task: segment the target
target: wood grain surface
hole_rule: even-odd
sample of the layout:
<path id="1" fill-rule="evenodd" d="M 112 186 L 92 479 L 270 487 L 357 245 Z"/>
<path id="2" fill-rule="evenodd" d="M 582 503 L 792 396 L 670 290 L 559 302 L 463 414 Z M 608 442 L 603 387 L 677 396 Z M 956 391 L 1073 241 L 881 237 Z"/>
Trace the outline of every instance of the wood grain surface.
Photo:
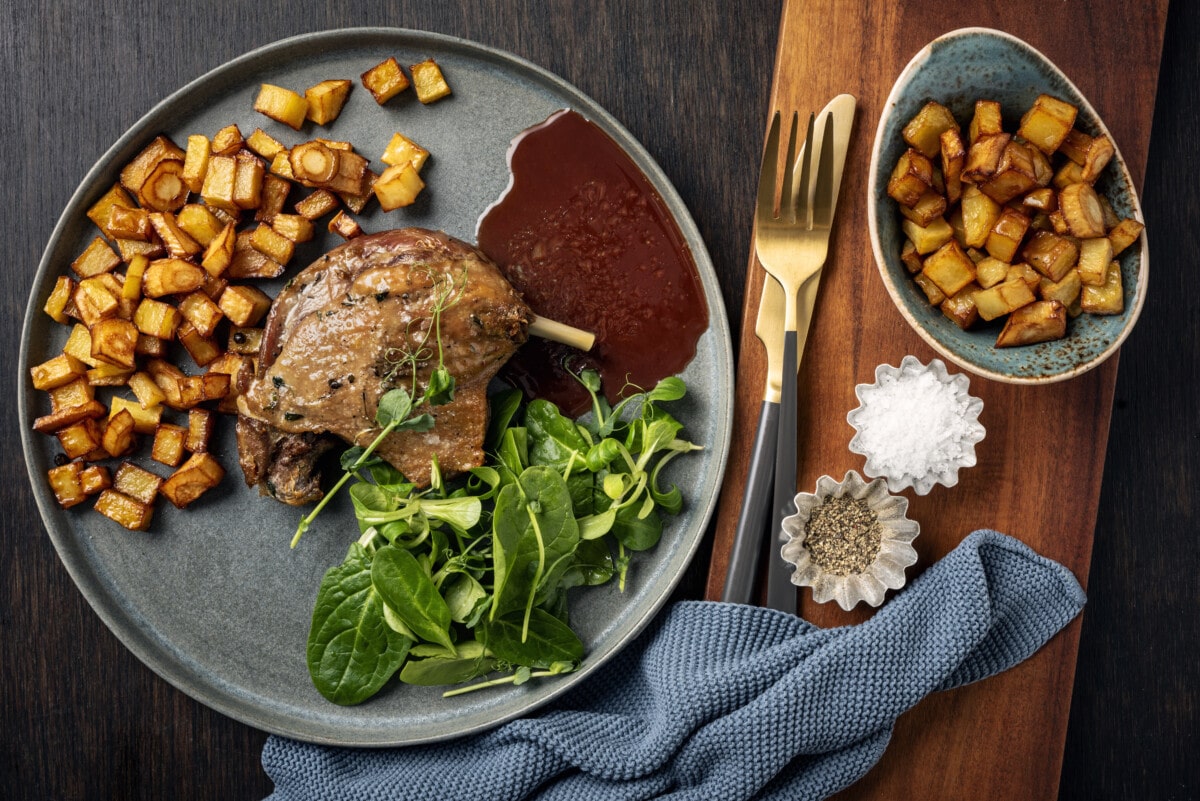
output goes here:
<path id="1" fill-rule="evenodd" d="M 593 0 L 517 0 L 288 2 L 284 0 L 194 0 L 188 3 L 43 1 L 0 4 L 0 64 L 11 95 L 0 135 L 5 156 L 3 327 L 0 371 L 9 400 L 24 388 L 25 377 L 16 375 L 17 343 L 34 270 L 59 213 L 90 166 L 124 131 L 163 97 L 230 58 L 289 35 L 345 26 L 387 25 L 445 32 L 509 50 L 570 80 L 612 112 L 656 157 L 690 208 L 714 258 L 732 326 L 741 324 L 757 163 L 769 105 L 781 0 Z M 1194 652 L 1200 632 L 1195 575 L 1200 568 L 1196 500 L 1200 483 L 1200 423 L 1196 401 L 1200 325 L 1194 303 L 1200 193 L 1197 152 L 1200 4 L 1176 2 L 1167 21 L 1163 65 L 1142 199 L 1152 232 L 1153 284 L 1141 323 L 1122 351 L 1091 561 L 1090 600 L 1083 622 L 1059 799 L 1197 799 L 1200 781 L 1194 762 L 1200 671 Z M 213 712 L 162 681 L 133 657 L 99 621 L 62 567 L 36 513 L 21 457 L 15 414 L 0 429 L 0 509 L 0 799 L 260 799 L 271 791 L 259 761 L 265 734 Z M 1067 70 L 1109 122 L 1128 157 L 1135 137 L 1147 137 L 1155 87 L 1120 82 L 1133 58 L 1130 40 L 1097 37 L 1115 20 L 1133 29 L 1162 24 L 1161 15 L 1141 9 L 1119 16 L 1107 1 L 1044 4 L 1069 21 L 1072 58 L 1107 76 L 1099 91 L 1074 69 Z M 871 45 L 869 60 L 855 54 L 856 95 L 884 92 L 914 49 L 941 31 L 964 24 L 1004 26 L 1042 48 L 1066 69 L 1071 61 L 1056 50 L 1057 29 L 1008 16 L 1009 5 L 963 0 L 914 22 L 908 9 L 884 26 L 853 19 L 839 28 Z M 1014 773 L 1053 771 L 1040 760 L 1028 767 L 1024 744 L 1043 722 L 1030 717 L 1004 743 Z M 709 559 L 699 557 L 679 595 L 699 598 L 704 591 Z M 920 756 L 928 771 L 959 770 L 943 752 Z M 1128 105 L 1138 108 L 1141 124 L 1114 125 L 1113 114 Z M 1061 511 L 1036 527 L 1046 533 L 1076 525 Z M 990 439 L 1016 433 L 987 418 Z M 1081 463 L 1106 450 L 1099 444 L 1069 458 Z M 833 366 L 845 380 L 862 381 L 855 368 Z M 968 696 L 944 713 L 952 718 L 973 702 Z M 856 147 L 869 137 L 863 109 Z M 831 390 L 827 400 L 836 410 L 846 399 Z M 930 799 L 972 797 L 956 789 Z M 862 336 L 854 331 L 845 346 L 859 349 Z M 910 739 L 906 720 L 893 747 Z M 871 276 L 869 250 L 857 267 Z M 906 336 L 897 314 L 889 329 Z M 1008 495 L 1002 504 L 1031 503 Z"/>

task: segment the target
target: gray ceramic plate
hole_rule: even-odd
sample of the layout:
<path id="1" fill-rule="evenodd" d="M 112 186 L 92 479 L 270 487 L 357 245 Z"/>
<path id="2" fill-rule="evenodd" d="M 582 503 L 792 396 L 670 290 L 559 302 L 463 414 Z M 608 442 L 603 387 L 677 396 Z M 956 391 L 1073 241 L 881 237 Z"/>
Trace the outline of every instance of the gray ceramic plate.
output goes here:
<path id="1" fill-rule="evenodd" d="M 649 155 L 617 121 L 577 89 L 538 67 L 507 54 L 456 38 L 394 29 L 355 29 L 300 36 L 265 47 L 215 69 L 164 100 L 122 137 L 89 172 L 57 224 L 40 264 L 23 329 L 18 399 L 25 457 L 44 524 L 72 577 L 100 617 L 137 656 L 166 680 L 203 703 L 252 726 L 309 741 L 362 746 L 402 745 L 455 737 L 528 713 L 581 681 L 634 637 L 665 603 L 700 543 L 717 497 L 729 442 L 733 387 L 730 331 L 715 274 L 701 237 L 677 193 Z M 305 666 L 305 644 L 315 590 L 325 569 L 341 561 L 355 530 L 348 503 L 328 510 L 294 552 L 287 548 L 298 511 L 259 497 L 241 483 L 231 425 L 225 424 L 215 449 L 228 472 L 222 486 L 183 512 L 160 502 L 151 533 L 129 533 L 87 508 L 58 509 L 44 477 L 57 452 L 55 439 L 30 433 L 33 418 L 49 411 L 45 394 L 29 389 L 28 367 L 58 354 L 67 332 L 40 311 L 53 282 L 95 233 L 84 212 L 116 179 L 120 167 L 161 131 L 182 143 L 192 132 L 210 135 L 233 121 L 247 134 L 260 126 L 287 144 L 320 135 L 351 140 L 362 154 L 381 154 L 393 131 L 402 131 L 434 152 L 424 174 L 429 188 L 416 205 L 386 216 L 377 211 L 363 219 L 367 231 L 418 223 L 473 241 L 476 219 L 508 184 L 506 153 L 512 137 L 563 107 L 573 108 L 599 125 L 625 149 L 649 177 L 674 215 L 695 256 L 707 297 L 712 322 L 685 374 L 691 393 L 677 408 L 692 440 L 706 445 L 706 452 L 673 461 L 671 477 L 684 491 L 686 510 L 670 522 L 658 548 L 636 557 L 624 594 L 609 585 L 573 596 L 572 618 L 588 650 L 584 666 L 574 675 L 445 700 L 436 688 L 414 688 L 394 682 L 368 703 L 347 709 L 325 701 L 312 686 Z M 331 77 L 352 78 L 393 54 L 402 65 L 435 57 L 453 88 L 453 96 L 425 108 L 410 96 L 381 107 L 357 85 L 339 119 L 329 128 L 294 132 L 251 111 L 261 81 L 299 89 Z M 331 236 L 298 253 L 293 263 L 302 265 L 336 242 Z"/>

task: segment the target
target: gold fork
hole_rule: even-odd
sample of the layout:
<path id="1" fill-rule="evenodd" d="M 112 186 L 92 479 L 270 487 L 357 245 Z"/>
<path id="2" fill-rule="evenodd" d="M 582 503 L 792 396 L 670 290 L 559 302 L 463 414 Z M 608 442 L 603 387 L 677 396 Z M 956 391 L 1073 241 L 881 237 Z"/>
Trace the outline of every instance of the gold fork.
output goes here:
<path id="1" fill-rule="evenodd" d="M 834 207 L 833 152 L 833 116 L 827 116 L 819 154 L 813 154 L 813 146 L 805 147 L 799 181 L 793 186 L 796 163 L 798 115 L 793 112 L 783 168 L 783 181 L 777 205 L 776 192 L 781 132 L 781 114 L 776 110 L 764 150 L 761 168 L 756 213 L 756 252 L 761 265 L 782 285 L 785 297 L 784 344 L 778 439 L 776 450 L 770 557 L 767 574 L 767 606 L 796 613 L 796 592 L 788 570 L 778 552 L 777 540 L 783 518 L 794 512 L 794 498 L 797 487 L 797 421 L 798 399 L 797 374 L 799 317 L 797 300 L 802 287 L 817 275 L 826 261 Z M 814 114 L 809 117 L 805 142 L 814 143 Z M 814 156 L 818 162 L 814 181 L 812 165 Z M 802 324 L 807 331 L 808 319 Z"/>

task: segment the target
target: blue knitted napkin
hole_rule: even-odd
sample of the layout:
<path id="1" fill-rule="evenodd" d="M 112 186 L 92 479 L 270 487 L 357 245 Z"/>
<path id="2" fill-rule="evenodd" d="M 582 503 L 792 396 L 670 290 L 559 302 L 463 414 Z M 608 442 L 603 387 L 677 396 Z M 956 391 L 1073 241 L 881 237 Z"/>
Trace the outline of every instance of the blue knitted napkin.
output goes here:
<path id="1" fill-rule="evenodd" d="M 767 609 L 714 602 L 679 602 L 660 615 L 651 627 L 588 680 L 537 715 L 451 742 L 388 750 L 329 748 L 271 736 L 264 750 L 263 765 L 276 787 L 270 801 L 309 799 L 484 799 L 697 799 L 821 799 L 858 780 L 882 756 L 897 717 L 933 691 L 953 688 L 998 673 L 1026 659 L 1080 612 L 1086 597 L 1070 571 L 1009 537 L 993 531 L 977 531 L 900 592 L 866 623 L 837 629 L 819 629 L 794 616 Z"/>

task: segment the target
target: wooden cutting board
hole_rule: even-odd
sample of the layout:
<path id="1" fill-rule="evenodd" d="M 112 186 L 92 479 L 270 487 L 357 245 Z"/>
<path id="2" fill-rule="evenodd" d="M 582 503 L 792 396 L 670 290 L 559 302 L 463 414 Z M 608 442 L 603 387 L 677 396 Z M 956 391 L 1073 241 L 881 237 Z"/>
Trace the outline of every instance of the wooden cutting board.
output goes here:
<path id="1" fill-rule="evenodd" d="M 902 3 L 784 0 L 771 107 L 817 111 L 837 93 L 855 94 L 859 107 L 844 176 L 831 248 L 800 373 L 798 482 L 801 490 L 812 490 L 819 476 L 863 469 L 863 459 L 847 450 L 853 432 L 844 415 L 857 406 L 854 385 L 872 382 L 877 364 L 897 365 L 907 353 L 926 361 L 937 355 L 908 327 L 887 294 L 874 263 L 868 236 L 866 197 L 871 146 L 886 96 L 905 64 L 930 40 L 957 27 L 980 26 L 1000 29 L 1026 40 L 1057 64 L 1090 101 L 1110 129 L 1139 189 L 1144 176 L 1168 0 L 1074 3 L 1016 0 L 996 4 L 985 0 L 908 0 Z M 971 376 L 971 393 L 983 399 L 986 439 L 977 447 L 978 465 L 961 473 L 959 485 L 918 497 L 908 490 L 910 516 L 921 524 L 917 572 L 942 557 L 974 529 L 995 527 L 1069 567 L 1086 587 L 1118 360 L 1116 356 L 1097 369 L 1071 381 L 1044 386 L 1011 386 Z M 1057 799 L 1080 628 L 1078 618 L 1032 658 L 1007 672 L 971 686 L 931 696 L 901 718 L 883 760 L 839 799 Z M 738 515 L 764 380 L 765 354 L 753 331 L 764 273 L 750 254 L 739 356 L 733 444 L 718 513 L 707 597 L 719 599 Z M 815 605 L 807 589 L 801 595 L 801 615 L 820 626 L 851 625 L 868 617 L 861 607 L 847 614 L 833 604 Z"/>

